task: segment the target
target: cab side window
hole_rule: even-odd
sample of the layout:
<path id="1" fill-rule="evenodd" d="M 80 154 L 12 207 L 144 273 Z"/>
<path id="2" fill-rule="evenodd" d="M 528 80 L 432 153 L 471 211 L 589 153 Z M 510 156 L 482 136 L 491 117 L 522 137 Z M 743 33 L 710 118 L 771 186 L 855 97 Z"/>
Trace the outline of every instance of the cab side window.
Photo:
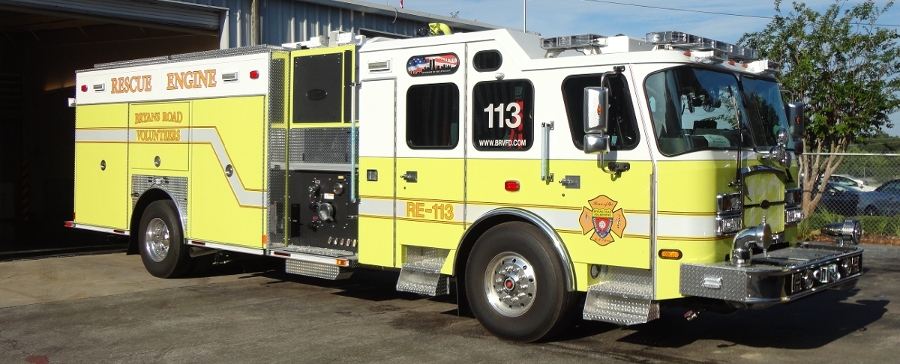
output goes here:
<path id="1" fill-rule="evenodd" d="M 603 74 L 584 75 L 570 76 L 563 81 L 563 95 L 572 139 L 575 146 L 582 150 L 584 137 L 583 110 L 584 103 L 583 88 L 603 86 L 609 88 L 608 129 L 611 150 L 632 150 L 639 144 L 639 135 L 637 131 L 636 120 L 628 86 L 624 76 L 616 74 L 607 74 L 603 84 L 601 84 Z"/>
<path id="2" fill-rule="evenodd" d="M 474 86 L 473 99 L 472 119 L 474 144 L 475 150 L 488 151 L 522 151 L 530 149 L 534 139 L 534 124 L 533 120 L 534 100 L 534 89 L 530 81 L 524 80 L 504 80 L 498 81 L 480 82 Z"/>
<path id="3" fill-rule="evenodd" d="M 412 149 L 452 149 L 457 146 L 459 139 L 459 89 L 455 84 L 451 83 L 440 84 L 418 85 L 412 86 L 407 90 L 406 125 L 406 138 L 408 146 Z"/>

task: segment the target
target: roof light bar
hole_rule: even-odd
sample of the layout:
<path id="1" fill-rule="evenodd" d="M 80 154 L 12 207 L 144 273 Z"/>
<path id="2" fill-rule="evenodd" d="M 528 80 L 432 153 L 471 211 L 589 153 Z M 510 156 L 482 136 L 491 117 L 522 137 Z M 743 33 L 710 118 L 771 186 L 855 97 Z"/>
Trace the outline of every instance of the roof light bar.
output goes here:
<path id="1" fill-rule="evenodd" d="M 541 47 L 546 50 L 557 50 L 572 49 L 588 47 L 600 47 L 606 45 L 606 37 L 595 34 L 581 34 L 579 35 L 564 36 L 548 38 L 541 38 Z"/>
<path id="2" fill-rule="evenodd" d="M 646 38 L 647 42 L 656 45 L 666 45 L 678 49 L 684 49 L 700 51 L 720 51 L 727 55 L 729 59 L 742 60 L 754 60 L 758 58 L 758 52 L 752 49 L 711 39 L 676 31 L 664 31 L 647 33 Z"/>

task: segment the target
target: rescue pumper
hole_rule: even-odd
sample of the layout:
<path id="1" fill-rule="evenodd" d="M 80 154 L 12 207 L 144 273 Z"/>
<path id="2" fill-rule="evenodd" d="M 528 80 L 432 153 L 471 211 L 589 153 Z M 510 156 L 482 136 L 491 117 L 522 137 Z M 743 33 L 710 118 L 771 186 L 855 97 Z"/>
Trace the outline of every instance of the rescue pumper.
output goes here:
<path id="1" fill-rule="evenodd" d="M 227 49 L 103 64 L 76 73 L 75 214 L 68 226 L 128 236 L 151 275 L 167 278 L 183 275 L 207 254 L 226 251 L 282 258 L 289 273 L 337 280 L 370 268 L 399 270 L 397 290 L 432 296 L 448 294 L 453 283 L 480 323 L 497 337 L 530 342 L 564 329 L 569 313 L 580 311 L 585 319 L 630 325 L 657 319 L 661 302 L 724 311 L 789 302 L 825 289 L 851 287 L 863 273 L 859 222 L 850 219 L 823 227 L 834 243 L 799 242 L 796 227 L 803 217 L 794 145 L 803 141 L 802 104 L 785 104 L 773 73 L 776 63 L 758 59 L 751 49 L 678 32 L 648 33 L 645 39 L 584 35 L 547 38 L 503 29 L 401 40 L 362 37 L 339 33 L 296 44 Z"/>

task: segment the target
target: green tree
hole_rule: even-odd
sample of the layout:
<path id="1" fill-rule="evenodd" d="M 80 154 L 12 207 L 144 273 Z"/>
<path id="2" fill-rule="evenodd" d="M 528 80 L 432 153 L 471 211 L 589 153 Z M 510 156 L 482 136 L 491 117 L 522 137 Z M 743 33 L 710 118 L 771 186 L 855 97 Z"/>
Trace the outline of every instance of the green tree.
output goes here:
<path id="1" fill-rule="evenodd" d="M 790 93 L 795 100 L 806 104 L 806 137 L 803 152 L 830 153 L 844 153 L 850 144 L 875 136 L 883 127 L 893 127 L 887 115 L 900 108 L 900 61 L 899 35 L 896 29 L 887 29 L 877 25 L 878 19 L 894 5 L 892 0 L 880 8 L 870 1 L 848 7 L 847 1 L 838 0 L 822 13 L 813 10 L 803 3 L 793 3 L 793 9 L 786 15 L 781 15 L 781 0 L 775 0 L 775 8 L 778 13 L 763 31 L 745 34 L 739 42 L 759 51 L 761 56 L 781 63 L 782 68 L 778 75 L 782 88 Z M 821 198 L 824 184 L 816 186 L 817 176 L 830 177 L 844 159 L 841 155 L 803 155 L 799 158 L 803 191 L 803 210 L 809 216 Z"/>

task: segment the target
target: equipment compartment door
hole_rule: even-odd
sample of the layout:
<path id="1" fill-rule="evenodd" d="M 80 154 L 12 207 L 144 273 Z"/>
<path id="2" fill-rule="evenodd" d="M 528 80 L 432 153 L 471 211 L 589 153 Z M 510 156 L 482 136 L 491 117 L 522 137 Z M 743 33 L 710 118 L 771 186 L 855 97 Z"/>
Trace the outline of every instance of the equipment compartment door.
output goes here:
<path id="1" fill-rule="evenodd" d="M 401 77 L 398 81 L 397 103 L 398 115 L 396 121 L 396 200 L 395 214 L 398 263 L 403 264 L 404 246 L 421 246 L 455 250 L 464 229 L 465 196 L 464 192 L 465 170 L 464 114 L 465 72 L 456 69 L 464 69 L 465 51 L 463 45 L 445 46 L 417 49 L 402 59 L 407 63 L 406 74 L 411 77 Z"/>
<path id="2" fill-rule="evenodd" d="M 76 113 L 75 172 L 75 214 L 74 218 L 76 223 L 120 229 L 128 229 L 128 212 L 131 202 L 128 177 L 128 104 L 105 104 L 78 106 Z"/>

